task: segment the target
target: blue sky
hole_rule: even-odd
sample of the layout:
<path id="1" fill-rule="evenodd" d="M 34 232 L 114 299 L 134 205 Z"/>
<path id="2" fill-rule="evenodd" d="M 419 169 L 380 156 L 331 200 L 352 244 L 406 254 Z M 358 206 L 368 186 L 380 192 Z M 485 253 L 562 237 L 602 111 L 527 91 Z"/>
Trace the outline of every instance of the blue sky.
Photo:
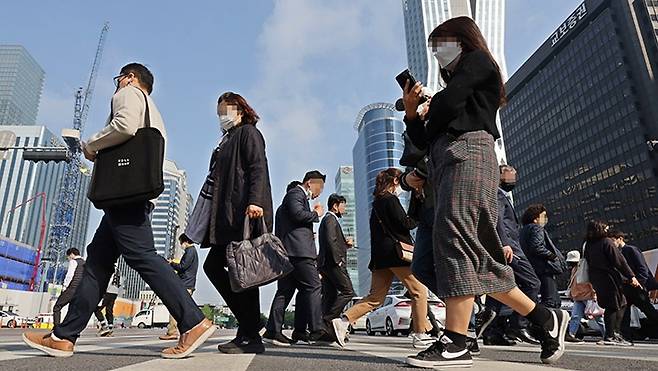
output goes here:
<path id="1" fill-rule="evenodd" d="M 112 2 L 23 0 L 3 3 L 0 18 L 0 43 L 24 45 L 47 73 L 38 120 L 56 133 L 71 125 L 75 90 L 86 83 L 103 21 L 110 21 L 110 30 L 91 108 L 83 137 L 88 137 L 101 128 L 109 111 L 109 101 L 114 89 L 111 79 L 124 64 L 135 61 L 147 64 L 155 74 L 154 98 L 164 118 L 168 133 L 168 156 L 188 172 L 191 193 L 196 198 L 206 173 L 210 154 L 220 138 L 215 107 L 218 95 L 229 90 L 243 94 L 261 116 L 260 127 L 267 140 L 274 204 L 280 203 L 286 183 L 310 169 L 319 169 L 333 178 L 339 165 L 350 164 L 356 135 L 353 126 L 356 115 L 363 106 L 376 102 L 393 102 L 401 93 L 393 77 L 407 65 L 401 0 L 366 0 L 158 1 L 145 0 L 140 2 L 117 0 Z M 576 7 L 581 1 L 563 0 L 507 0 L 506 57 L 510 76 Z M 219 297 L 201 272 L 195 297 L 199 303 L 218 303 Z M 267 312 L 275 288 L 271 284 L 263 291 L 261 311 Z M 99 220 L 99 212 L 92 212 L 89 235 L 90 240 Z M 326 196 L 334 189 L 332 184 L 325 189 Z"/>

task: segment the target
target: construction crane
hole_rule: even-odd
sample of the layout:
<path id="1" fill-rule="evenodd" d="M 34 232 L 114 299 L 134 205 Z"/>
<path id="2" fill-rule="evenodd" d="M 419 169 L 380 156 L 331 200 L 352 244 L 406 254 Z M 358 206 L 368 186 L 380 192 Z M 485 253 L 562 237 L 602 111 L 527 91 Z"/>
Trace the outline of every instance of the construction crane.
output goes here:
<path id="1" fill-rule="evenodd" d="M 71 162 L 67 163 L 58 198 L 55 208 L 54 220 L 51 225 L 49 246 L 47 256 L 50 261 L 55 261 L 55 269 L 53 277 L 54 282 L 58 281 L 58 270 L 62 254 L 67 248 L 67 240 L 70 235 L 74 220 L 76 195 L 80 191 L 78 184 L 81 174 L 82 164 L 80 142 L 76 141 L 67 142 L 70 153 Z M 92 100 L 97 74 L 101 61 L 106 37 L 109 30 L 109 23 L 105 22 L 101 31 L 100 36 L 88 82 L 85 90 L 80 86 L 75 95 L 73 130 L 79 140 L 84 127 Z"/>

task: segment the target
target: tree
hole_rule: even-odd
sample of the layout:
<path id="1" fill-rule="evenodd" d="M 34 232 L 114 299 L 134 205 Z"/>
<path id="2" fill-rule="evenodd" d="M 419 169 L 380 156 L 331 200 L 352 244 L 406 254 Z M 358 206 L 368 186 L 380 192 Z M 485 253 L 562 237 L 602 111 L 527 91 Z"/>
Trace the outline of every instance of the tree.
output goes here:
<path id="1" fill-rule="evenodd" d="M 201 309 L 201 310 L 205 317 L 211 321 L 214 321 L 214 311 L 212 307 L 208 304 L 205 304 Z"/>

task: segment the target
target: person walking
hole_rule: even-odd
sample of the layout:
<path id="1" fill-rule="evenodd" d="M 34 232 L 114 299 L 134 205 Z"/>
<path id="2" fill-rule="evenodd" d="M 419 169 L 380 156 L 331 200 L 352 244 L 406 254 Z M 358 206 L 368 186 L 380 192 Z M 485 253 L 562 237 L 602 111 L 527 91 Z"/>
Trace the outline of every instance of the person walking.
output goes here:
<path id="1" fill-rule="evenodd" d="M 588 222 L 585 239 L 584 256 L 588 264 L 589 279 L 597 295 L 598 304 L 605 309 L 604 317 L 605 325 L 605 336 L 601 344 L 606 345 L 620 345 L 624 346 L 633 345 L 620 336 L 621 326 L 627 302 L 623 292 L 623 284 L 627 283 L 634 287 L 640 287 L 640 284 L 620 251 L 612 239 L 608 238 L 609 227 L 606 223 L 599 221 Z"/>
<path id="2" fill-rule="evenodd" d="M 69 305 L 75 296 L 83 276 L 85 261 L 80 255 L 80 251 L 76 248 L 70 248 L 66 251 L 66 255 L 69 262 L 67 272 L 63 284 L 63 290 L 54 305 L 53 310 L 53 319 L 54 325 L 59 325 L 61 322 L 61 311 L 65 305 Z"/>
<path id="3" fill-rule="evenodd" d="M 346 213 L 347 202 L 345 197 L 335 194 L 331 194 L 328 199 L 327 205 L 328 211 L 320 224 L 318 232 L 319 240 L 318 268 L 321 274 L 323 319 L 327 323 L 334 319 L 339 318 L 345 307 L 356 295 L 347 269 L 347 250 L 353 246 L 353 241 L 345 238 L 339 219 Z"/>
<path id="4" fill-rule="evenodd" d="M 371 259 L 369 265 L 372 275 L 370 293 L 345 312 L 342 317 L 332 320 L 332 326 L 337 340 L 340 345 L 344 347 L 349 325 L 381 305 L 384 301 L 395 277 L 400 280 L 410 293 L 412 308 L 411 312 L 412 322 L 412 345 L 420 347 L 428 346 L 434 340 L 426 333 L 433 329 L 427 318 L 428 305 L 427 300 L 428 289 L 414 277 L 411 271 L 410 264 L 399 256 L 398 247 L 399 243 L 413 244 L 410 231 L 417 227 L 417 223 L 407 215 L 398 198 L 402 191 L 400 184 L 401 170 L 394 168 L 390 168 L 381 172 L 377 175 L 370 219 L 371 247 Z"/>
<path id="5" fill-rule="evenodd" d="M 263 353 L 265 349 L 259 332 L 263 326 L 260 317 L 260 291 L 258 287 L 235 293 L 231 288 L 227 268 L 226 248 L 229 244 L 242 240 L 245 217 L 251 220 L 255 230 L 262 230 L 260 218 L 264 218 L 267 231 L 261 233 L 272 232 L 273 212 L 269 171 L 264 137 L 256 125 L 260 119 L 257 113 L 239 93 L 227 92 L 219 96 L 217 103 L 217 111 L 221 131 L 223 136 L 217 148 L 213 151 L 208 174 L 189 220 L 188 225 L 181 239 L 187 241 L 199 244 L 201 248 L 211 248 L 202 267 L 205 273 L 238 320 L 239 325 L 236 337 L 231 341 L 217 346 L 220 352 L 230 354 L 249 353 L 254 354 Z"/>
<path id="6" fill-rule="evenodd" d="M 206 318 L 189 295 L 181 281 L 155 249 L 150 214 L 154 207 L 152 201 L 140 201 L 104 209 L 104 215 L 87 250 L 87 260 L 78 291 L 71 303 L 66 317 L 62 323 L 54 327 L 52 334 L 44 335 L 37 332 L 24 333 L 23 339 L 29 346 L 56 357 L 68 357 L 73 355 L 74 345 L 96 308 L 108 284 L 118 257 L 122 256 L 129 267 L 134 268 L 165 305 L 177 321 L 182 335 L 177 345 L 164 349 L 160 355 L 165 358 L 185 358 L 207 340 L 216 330 L 215 326 Z M 84 155 L 89 161 L 94 161 L 99 151 L 122 144 L 133 138 L 137 131 L 147 123 L 161 133 L 162 137 L 166 138 L 163 120 L 151 96 L 154 79 L 152 73 L 142 64 L 132 63 L 123 67 L 115 80 L 117 88 L 111 103 L 111 113 L 106 126 L 83 146 Z"/>
<path id="7" fill-rule="evenodd" d="M 419 116 L 417 111 L 423 87 L 420 83 L 412 85 L 408 80 L 403 95 L 407 132 L 415 146 L 421 149 L 429 148 L 429 162 L 430 184 L 434 187 L 435 211 L 433 237 L 438 296 L 446 302 L 446 329 L 443 336 L 425 351 L 407 358 L 407 364 L 419 367 L 471 367 L 473 360 L 466 346 L 466 337 L 476 295 L 488 294 L 527 318 L 545 332 L 540 359 L 545 363 L 555 363 L 564 353 L 564 335 L 569 318 L 567 311 L 547 309 L 544 305 L 537 305 L 515 286 L 513 270 L 506 263 L 501 243 L 496 231 L 497 217 L 496 190 L 499 182 L 498 167 L 494 150 L 494 141 L 500 137 L 496 124 L 497 111 L 505 101 L 504 85 L 499 68 L 487 47 L 486 42 L 475 22 L 470 17 L 455 17 L 441 24 L 430 33 L 428 42 L 431 53 L 438 59 L 445 88 L 431 98 L 426 123 Z"/>
<path id="8" fill-rule="evenodd" d="M 114 305 L 124 283 L 115 263 L 115 270 L 111 277 L 105 293 L 102 300 L 101 304 L 99 305 L 94 313 L 101 326 L 98 333 L 98 336 L 104 337 L 112 335 L 114 326 Z M 105 311 L 105 315 L 103 314 L 103 310 Z"/>
<path id="9" fill-rule="evenodd" d="M 308 324 L 310 330 L 309 343 L 313 344 L 317 342 L 330 343 L 322 317 L 321 283 L 317 265 L 317 253 L 313 228 L 313 224 L 320 222 L 320 217 L 325 213 L 321 204 L 315 204 L 312 211 L 308 201 L 318 198 L 324 189 L 326 176 L 315 169 L 306 173 L 301 185 L 294 187 L 286 193 L 281 206 L 281 212 L 276 231 L 288 253 L 288 257 L 294 268 L 293 272 L 280 279 L 277 283 L 277 289 L 271 306 L 267 329 L 264 340 L 276 345 L 290 345 L 294 342 L 281 335 L 285 309 L 296 289 L 299 293 L 295 305 L 297 315 L 302 311 L 305 321 L 294 321 L 300 325 Z M 305 328 L 296 328 L 296 332 L 305 332 Z"/>
<path id="10" fill-rule="evenodd" d="M 180 278 L 183 282 L 190 296 L 194 293 L 196 285 L 196 279 L 198 268 L 198 254 L 192 241 L 188 240 L 179 241 L 184 252 L 179 262 L 172 260 L 170 262 L 171 267 L 175 270 Z M 174 317 L 170 315 L 169 324 L 168 324 L 166 334 L 159 337 L 160 340 L 176 340 L 180 336 L 176 321 Z"/>
<path id="11" fill-rule="evenodd" d="M 523 251 L 528 258 L 533 268 L 541 283 L 540 287 L 541 303 L 548 308 L 561 308 L 561 302 L 557 285 L 557 276 L 565 272 L 567 268 L 565 260 L 563 255 L 555 245 L 546 231 L 545 227 L 548 222 L 547 210 L 542 204 L 535 204 L 529 206 L 522 216 L 522 222 L 523 226 L 520 233 L 520 244 Z"/>
<path id="12" fill-rule="evenodd" d="M 578 250 L 567 252 L 566 262 L 571 269 L 571 275 L 568 288 L 568 295 L 574 302 L 571 313 L 571 318 L 565 340 L 571 343 L 575 343 L 579 344 L 584 342 L 576 336 L 581 325 L 581 319 L 585 317 L 585 310 L 590 302 L 596 301 L 596 294 L 590 282 L 578 283 L 576 278 L 581 256 Z M 597 324 L 601 333 L 601 338 L 605 338 L 605 325 L 602 315 L 595 318 Z"/>

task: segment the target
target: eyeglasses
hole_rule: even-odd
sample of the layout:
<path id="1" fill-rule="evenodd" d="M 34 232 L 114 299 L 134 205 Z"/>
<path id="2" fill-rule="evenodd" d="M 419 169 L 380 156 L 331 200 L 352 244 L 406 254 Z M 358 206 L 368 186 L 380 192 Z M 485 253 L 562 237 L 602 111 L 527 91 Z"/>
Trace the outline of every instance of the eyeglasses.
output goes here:
<path id="1" fill-rule="evenodd" d="M 122 74 L 113 78 L 113 79 L 115 86 L 115 87 L 119 87 L 119 84 L 122 79 L 128 75 L 126 74 Z"/>

